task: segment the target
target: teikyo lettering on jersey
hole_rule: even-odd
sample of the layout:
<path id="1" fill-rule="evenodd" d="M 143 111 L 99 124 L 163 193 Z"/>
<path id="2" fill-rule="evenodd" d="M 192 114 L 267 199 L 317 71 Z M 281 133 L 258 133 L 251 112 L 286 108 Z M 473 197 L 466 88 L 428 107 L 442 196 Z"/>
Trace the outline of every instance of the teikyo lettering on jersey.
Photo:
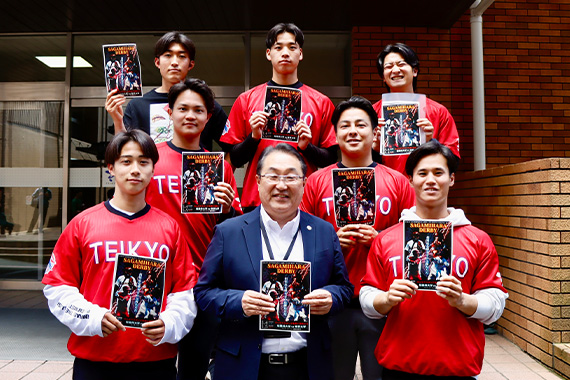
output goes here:
<path id="1" fill-rule="evenodd" d="M 156 163 L 153 177 L 147 189 L 146 200 L 150 205 L 165 212 L 176 220 L 187 240 L 192 258 L 193 264 L 198 270 L 200 269 L 209 243 L 213 235 L 214 228 L 219 221 L 220 214 L 181 214 L 182 164 L 182 150 L 169 141 L 157 144 L 160 160 Z M 224 181 L 232 186 L 234 194 L 238 194 L 237 187 L 230 164 L 224 160 Z M 236 214 L 241 214 L 240 198 L 236 196 L 232 204 Z"/>
<path id="2" fill-rule="evenodd" d="M 153 177 L 153 181 L 157 184 L 157 187 L 159 194 L 163 194 L 166 192 L 173 194 L 179 194 L 180 190 L 181 176 L 179 175 L 157 175 Z"/>
<path id="3" fill-rule="evenodd" d="M 461 279 L 465 278 L 469 271 L 469 263 L 466 257 L 462 256 L 458 257 L 454 254 L 452 254 L 451 259 L 451 264 L 452 272 L 453 276 L 457 277 Z M 403 278 L 403 264 L 402 266 L 403 254 L 391 256 L 388 259 L 392 266 L 394 278 Z"/>
<path id="4" fill-rule="evenodd" d="M 376 207 L 378 212 L 384 215 L 389 215 L 392 209 L 392 201 L 390 197 L 386 196 L 378 195 L 377 193 L 376 198 Z M 334 216 L 334 197 L 325 197 L 327 198 L 322 198 L 322 202 L 325 206 L 325 211 L 326 209 L 327 216 Z"/>
<path id="5" fill-rule="evenodd" d="M 115 258 L 117 254 L 124 254 L 138 256 L 142 256 L 166 260 L 170 257 L 170 250 L 168 246 L 159 242 L 139 241 L 99 241 L 87 244 L 90 249 L 91 247 L 95 264 L 99 264 L 101 261 L 110 262 L 115 262 Z"/>

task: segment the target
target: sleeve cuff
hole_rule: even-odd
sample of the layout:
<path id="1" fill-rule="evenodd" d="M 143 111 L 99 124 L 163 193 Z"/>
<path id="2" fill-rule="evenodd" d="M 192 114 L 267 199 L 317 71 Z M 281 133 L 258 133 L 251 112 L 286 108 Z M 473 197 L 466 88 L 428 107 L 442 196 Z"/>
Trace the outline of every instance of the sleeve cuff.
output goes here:
<path id="1" fill-rule="evenodd" d="M 99 307 L 95 307 L 92 313 L 93 318 L 91 323 L 90 326 L 90 335 L 93 336 L 97 335 L 101 337 L 103 337 L 102 326 L 102 321 L 104 317 L 104 316 L 109 310 Z"/>
<path id="2" fill-rule="evenodd" d="M 178 342 L 189 332 L 193 325 L 197 312 L 197 308 L 193 293 L 193 289 L 187 291 L 172 293 L 168 296 L 166 309 L 161 313 L 159 318 L 164 322 L 165 333 L 162 339 L 158 344 L 169 343 L 174 344 Z"/>
<path id="3" fill-rule="evenodd" d="M 381 319 L 386 317 L 386 315 L 381 314 L 374 308 L 373 303 L 376 296 L 382 292 L 382 291 L 374 287 L 370 286 L 363 286 L 360 291 L 359 298 L 363 313 L 370 319 Z"/>
<path id="4" fill-rule="evenodd" d="M 476 319 L 485 324 L 490 324 L 499 319 L 503 312 L 508 295 L 499 289 L 491 288 L 483 289 L 476 291 L 473 295 L 477 298 L 478 304 L 475 313 L 468 318 Z"/>

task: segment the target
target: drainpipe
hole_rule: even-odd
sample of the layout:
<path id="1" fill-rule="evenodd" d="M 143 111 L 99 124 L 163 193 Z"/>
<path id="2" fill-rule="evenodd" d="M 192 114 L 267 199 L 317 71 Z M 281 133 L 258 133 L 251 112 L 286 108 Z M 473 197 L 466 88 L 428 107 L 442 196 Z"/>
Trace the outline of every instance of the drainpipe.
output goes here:
<path id="1" fill-rule="evenodd" d="M 472 73 L 473 103 L 473 129 L 474 151 L 474 170 L 482 170 L 486 169 L 485 130 L 485 108 L 484 87 L 483 42 L 482 15 L 486 10 L 495 0 L 476 0 L 471 7 L 471 16 L 470 20 L 471 30 Z"/>

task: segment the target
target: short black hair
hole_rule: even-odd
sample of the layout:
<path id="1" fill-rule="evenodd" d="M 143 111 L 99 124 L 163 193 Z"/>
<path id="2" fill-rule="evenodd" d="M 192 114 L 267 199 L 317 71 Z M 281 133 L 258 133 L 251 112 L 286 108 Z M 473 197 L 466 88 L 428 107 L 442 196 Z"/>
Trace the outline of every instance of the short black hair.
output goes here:
<path id="1" fill-rule="evenodd" d="M 181 93 L 187 90 L 193 91 L 201 96 L 204 101 L 208 114 L 212 114 L 214 109 L 215 104 L 214 99 L 214 93 L 206 83 L 206 82 L 200 79 L 192 78 L 176 84 L 172 86 L 168 94 L 168 101 L 170 109 L 172 110 L 177 99 Z"/>
<path id="2" fill-rule="evenodd" d="M 299 27 L 292 23 L 279 23 L 270 29 L 266 37 L 266 48 L 269 49 L 275 44 L 278 35 L 288 32 L 294 35 L 296 43 L 302 48 L 304 43 L 304 35 Z"/>
<path id="3" fill-rule="evenodd" d="M 373 130 L 377 127 L 378 123 L 378 116 L 371 103 L 371 102 L 364 98 L 359 96 L 353 96 L 347 100 L 342 102 L 337 105 L 332 115 L 331 120 L 336 132 L 337 128 L 337 125 L 343 112 L 349 109 L 354 108 L 360 109 L 364 111 L 369 116 L 371 124 Z"/>
<path id="4" fill-rule="evenodd" d="M 292 146 L 288 144 L 284 143 L 279 143 L 279 144 L 265 148 L 260 155 L 257 163 L 256 172 L 257 176 L 261 175 L 261 171 L 265 160 L 268 155 L 274 152 L 279 152 L 291 155 L 298 159 L 300 163 L 302 171 L 303 176 L 305 177 L 307 173 L 307 165 L 304 160 L 300 153 Z"/>
<path id="5" fill-rule="evenodd" d="M 431 140 L 417 148 L 410 154 L 406 162 L 405 169 L 407 176 L 413 176 L 413 172 L 420 160 L 425 157 L 440 153 L 446 160 L 450 175 L 456 173 L 458 167 L 459 161 L 458 157 L 448 147 L 441 143 L 436 139 L 431 139 Z"/>
<path id="6" fill-rule="evenodd" d="M 116 161 L 120 158 L 122 149 L 128 142 L 132 141 L 138 144 L 143 152 L 143 156 L 152 160 L 153 166 L 159 161 L 159 154 L 155 144 L 151 137 L 146 133 L 137 129 L 118 133 L 111 141 L 107 147 L 105 153 L 105 163 L 108 165 L 114 165 Z"/>
<path id="7" fill-rule="evenodd" d="M 408 64 L 419 73 L 420 69 L 420 65 L 418 57 L 414 50 L 409 46 L 403 43 L 397 42 L 399 43 L 390 44 L 385 47 L 377 56 L 376 64 L 378 73 L 383 80 L 384 78 L 384 60 L 387 55 L 391 53 L 397 53 L 401 55 L 406 63 Z M 414 92 L 417 91 L 417 75 L 413 79 L 413 86 Z M 390 92 L 390 89 L 387 85 L 386 87 Z"/>
<path id="8" fill-rule="evenodd" d="M 178 43 L 182 45 L 188 53 L 190 60 L 194 61 L 196 53 L 196 49 L 194 44 L 192 40 L 188 37 L 182 33 L 177 31 L 172 31 L 165 34 L 159 39 L 155 45 L 155 58 L 158 58 L 167 51 L 172 43 Z"/>

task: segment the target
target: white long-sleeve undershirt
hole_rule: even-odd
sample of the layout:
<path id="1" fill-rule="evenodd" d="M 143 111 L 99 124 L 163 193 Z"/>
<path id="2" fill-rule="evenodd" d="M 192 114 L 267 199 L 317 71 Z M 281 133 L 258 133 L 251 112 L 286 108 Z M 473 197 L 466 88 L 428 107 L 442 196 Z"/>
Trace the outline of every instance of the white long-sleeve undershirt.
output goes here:
<path id="1" fill-rule="evenodd" d="M 49 309 L 60 322 L 69 327 L 72 332 L 79 336 L 103 336 L 101 321 L 108 310 L 86 300 L 76 287 L 64 285 L 56 286 L 45 285 L 44 294 L 48 301 Z M 176 343 L 189 332 L 193 325 L 197 310 L 192 289 L 185 291 L 168 294 L 166 308 L 161 313 L 159 318 L 165 322 L 165 334 L 159 344 L 166 343 Z"/>
<path id="2" fill-rule="evenodd" d="M 484 324 L 489 324 L 494 322 L 499 319 L 503 312 L 508 294 L 496 288 L 485 288 L 477 291 L 473 293 L 478 302 L 477 308 L 474 314 L 468 317 L 476 319 L 480 321 Z M 387 316 L 380 313 L 374 308 L 373 303 L 376 296 L 385 292 L 372 286 L 363 286 L 360 291 L 359 296 L 360 303 L 364 314 L 369 318 L 374 319 L 380 319 Z"/>

